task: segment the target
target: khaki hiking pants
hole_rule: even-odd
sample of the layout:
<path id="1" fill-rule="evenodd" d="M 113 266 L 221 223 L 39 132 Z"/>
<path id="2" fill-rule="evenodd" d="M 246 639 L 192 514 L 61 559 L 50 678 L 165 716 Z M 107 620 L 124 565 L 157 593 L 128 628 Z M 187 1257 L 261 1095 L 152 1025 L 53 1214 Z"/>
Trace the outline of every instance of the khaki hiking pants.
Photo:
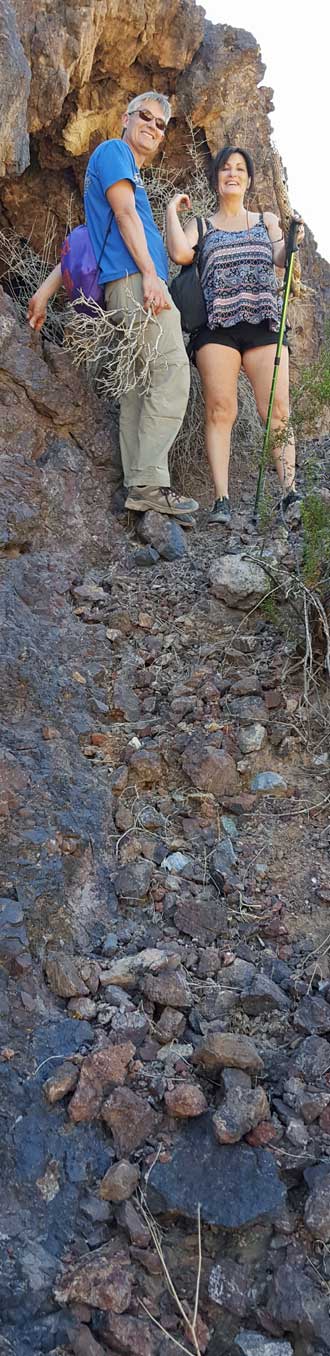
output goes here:
<path id="1" fill-rule="evenodd" d="M 181 426 L 187 405 L 190 381 L 189 363 L 183 341 L 180 314 L 171 299 L 171 309 L 160 313 L 157 318 L 161 328 L 156 359 L 151 371 L 151 387 L 147 394 L 140 394 L 135 388 L 121 398 L 119 436 L 125 486 L 169 486 L 168 453 Z M 106 283 L 105 296 L 107 309 L 122 314 L 124 308 L 134 311 L 134 299 L 143 305 L 142 275 L 138 272 L 122 279 Z M 157 332 L 152 322 L 146 327 L 145 348 L 150 344 L 153 349 Z M 166 285 L 161 283 L 168 298 L 169 294 Z"/>

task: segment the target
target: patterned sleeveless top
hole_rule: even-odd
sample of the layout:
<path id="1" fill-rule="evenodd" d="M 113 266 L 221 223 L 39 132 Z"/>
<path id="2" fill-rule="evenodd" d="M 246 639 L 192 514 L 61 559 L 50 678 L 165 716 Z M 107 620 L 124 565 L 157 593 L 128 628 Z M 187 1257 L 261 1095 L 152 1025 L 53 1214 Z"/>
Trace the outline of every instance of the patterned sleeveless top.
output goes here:
<path id="1" fill-rule="evenodd" d="M 221 230 L 207 221 L 207 231 L 204 236 L 200 258 L 199 268 L 209 327 L 212 331 L 218 326 L 229 327 L 245 320 L 255 325 L 267 319 L 271 330 L 278 331 L 280 320 L 280 306 L 277 283 L 272 258 L 272 245 L 261 214 L 259 221 L 249 229 L 233 232 Z"/>

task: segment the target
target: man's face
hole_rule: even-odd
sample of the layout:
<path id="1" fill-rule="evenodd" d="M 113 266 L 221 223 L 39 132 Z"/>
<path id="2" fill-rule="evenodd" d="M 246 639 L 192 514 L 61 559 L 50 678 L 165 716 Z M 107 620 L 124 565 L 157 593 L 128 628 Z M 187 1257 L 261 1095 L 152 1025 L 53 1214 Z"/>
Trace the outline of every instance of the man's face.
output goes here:
<path id="1" fill-rule="evenodd" d="M 166 128 L 165 118 L 161 105 L 155 100 L 149 100 L 133 113 L 126 113 L 124 117 L 124 126 L 126 133 L 125 139 L 129 140 L 129 144 L 141 163 L 145 160 L 153 157 L 163 142 Z"/>

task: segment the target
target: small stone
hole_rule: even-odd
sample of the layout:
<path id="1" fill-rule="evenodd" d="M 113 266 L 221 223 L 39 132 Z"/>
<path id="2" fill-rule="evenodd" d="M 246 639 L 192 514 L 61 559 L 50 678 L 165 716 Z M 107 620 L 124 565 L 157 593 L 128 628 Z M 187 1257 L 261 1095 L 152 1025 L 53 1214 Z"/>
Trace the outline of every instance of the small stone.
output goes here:
<path id="1" fill-rule="evenodd" d="M 147 948 L 134 955 L 127 955 L 113 962 L 106 972 L 100 975 L 100 985 L 110 985 L 115 988 L 136 985 L 136 976 L 150 971 L 155 975 L 168 967 L 169 959 L 167 952 L 159 948 Z M 171 954 L 171 963 L 174 969 L 174 964 L 179 965 L 180 959 L 179 951 L 176 957 Z"/>
<path id="2" fill-rule="evenodd" d="M 159 1349 L 159 1343 L 158 1336 L 152 1326 L 141 1319 L 125 1315 L 118 1317 L 113 1314 L 107 1314 L 104 1320 L 102 1317 L 100 1332 L 102 1337 L 106 1340 L 107 1349 L 110 1345 L 125 1356 L 146 1356 L 155 1356 Z"/>
<path id="3" fill-rule="evenodd" d="M 104 1048 L 88 1056 L 84 1059 L 80 1074 L 79 1084 L 68 1108 L 70 1119 L 77 1123 L 93 1119 L 98 1113 L 101 1107 L 104 1094 L 113 1086 L 124 1083 L 128 1066 L 135 1053 L 135 1046 L 130 1042 L 116 1046 L 109 1044 Z"/>
<path id="4" fill-rule="evenodd" d="M 267 725 L 269 720 L 269 714 L 264 702 L 261 697 L 253 696 L 231 699 L 229 703 L 230 712 L 239 722 L 241 727 L 246 726 L 251 726 L 257 724 L 263 727 Z"/>
<path id="5" fill-rule="evenodd" d="M 129 761 L 129 767 L 134 779 L 140 787 L 147 788 L 158 785 L 162 777 L 162 761 L 160 755 L 152 749 L 140 748 L 131 755 Z"/>
<path id="6" fill-rule="evenodd" d="M 114 878 L 114 887 L 116 892 L 121 899 L 133 904 L 147 898 L 151 883 L 153 872 L 153 867 L 151 863 L 144 859 L 133 863 L 120 867 Z"/>
<path id="7" fill-rule="evenodd" d="M 165 1007 L 156 1025 L 155 1033 L 159 1042 L 163 1045 L 167 1045 L 170 1041 L 178 1039 L 184 1033 L 186 1022 L 186 1017 L 182 1012 L 177 1009 Z"/>
<path id="8" fill-rule="evenodd" d="M 270 1110 L 266 1094 L 261 1087 L 254 1089 L 246 1090 L 238 1086 L 227 1093 L 226 1099 L 217 1112 L 213 1115 L 213 1124 L 216 1137 L 220 1143 L 236 1143 L 261 1122 L 270 1117 Z"/>
<path id="9" fill-rule="evenodd" d="M 116 1218 L 118 1223 L 128 1234 L 132 1244 L 139 1248 L 148 1248 L 150 1241 L 150 1233 L 131 1200 L 127 1200 L 116 1210 Z"/>
<path id="10" fill-rule="evenodd" d="M 220 819 L 221 826 L 226 836 L 231 838 L 235 840 L 238 836 L 238 830 L 236 822 L 234 818 L 228 815 L 222 815 Z"/>
<path id="11" fill-rule="evenodd" d="M 310 1124 L 320 1117 L 320 1128 L 323 1129 L 322 1120 L 324 1112 L 329 1109 L 330 1094 L 321 1090 L 311 1091 L 302 1089 L 297 1102 L 300 1112 L 306 1124 Z"/>
<path id="12" fill-rule="evenodd" d="M 305 1208 L 304 1215 L 306 1226 L 313 1237 L 327 1243 L 330 1238 L 330 1172 L 328 1172 L 321 1181 L 317 1182 L 308 1197 Z"/>
<path id="13" fill-rule="evenodd" d="M 44 967 L 49 985 L 53 992 L 59 996 L 65 998 L 88 995 L 88 988 L 82 979 L 80 969 L 76 962 L 75 958 L 62 952 L 54 953 L 48 953 L 45 960 Z"/>
<path id="14" fill-rule="evenodd" d="M 161 868 L 170 872 L 179 873 L 183 871 L 185 867 L 190 865 L 192 861 L 192 858 L 185 854 L 180 852 L 174 852 L 164 858 L 161 864 Z"/>
<path id="15" fill-rule="evenodd" d="M 249 754 L 260 750 L 263 746 L 267 738 L 267 732 L 264 726 L 257 722 L 250 724 L 247 728 L 243 728 L 239 731 L 238 738 L 239 748 L 243 754 Z"/>
<path id="16" fill-rule="evenodd" d="M 120 796 L 127 787 L 129 774 L 127 766 L 123 764 L 118 767 L 114 773 L 111 780 L 111 789 L 114 796 Z"/>
<path id="17" fill-rule="evenodd" d="M 70 1015 L 77 1018 L 89 1020 L 93 1020 L 97 1014 L 97 1005 L 95 1001 L 88 997 L 79 997 L 70 999 L 67 1010 Z"/>
<path id="18" fill-rule="evenodd" d="M 213 1266 L 210 1272 L 208 1292 L 213 1303 L 219 1304 L 224 1312 L 228 1312 L 238 1318 L 243 1318 L 248 1314 L 251 1306 L 251 1275 L 247 1266 L 224 1257 L 217 1265 Z M 253 1302 L 256 1303 L 256 1297 Z"/>
<path id="19" fill-rule="evenodd" d="M 144 1013 L 135 1009 L 132 1011 L 116 1011 L 111 1024 L 111 1038 L 115 1045 L 127 1041 L 132 1041 L 136 1048 L 142 1044 L 149 1030 L 149 1023 L 148 1019 Z"/>
<path id="20" fill-rule="evenodd" d="M 64 1274 L 55 1286 L 54 1295 L 58 1304 L 66 1304 L 74 1302 L 84 1302 L 95 1308 L 120 1314 L 128 1308 L 131 1300 L 131 1272 L 126 1253 L 119 1250 L 113 1255 L 113 1249 L 110 1244 L 109 1250 L 105 1249 L 94 1256 L 85 1257 L 72 1266 L 66 1266 Z"/>
<path id="21" fill-rule="evenodd" d="M 159 1117 L 146 1099 L 127 1088 L 117 1089 L 104 1103 L 102 1107 L 102 1117 L 110 1128 L 113 1135 L 116 1150 L 124 1154 L 130 1154 L 148 1139 L 153 1139 L 159 1123 Z"/>
<path id="22" fill-rule="evenodd" d="M 184 770 L 194 786 L 200 790 L 211 793 L 217 797 L 234 795 L 238 785 L 238 781 L 235 762 L 231 755 L 204 740 L 197 739 L 193 737 L 186 748 L 182 757 L 182 763 Z"/>
<path id="23" fill-rule="evenodd" d="M 205 899 L 196 897 L 186 900 L 181 898 L 174 916 L 174 922 L 177 929 L 202 943 L 207 943 L 216 939 L 223 934 L 226 918 L 223 904 L 219 900 Z"/>
<path id="24" fill-rule="evenodd" d="M 280 987 L 274 981 L 263 974 L 256 974 L 252 979 L 247 991 L 243 991 L 241 998 L 241 1005 L 244 1011 L 250 1016 L 254 1016 L 273 1011 L 287 1011 L 290 1006 L 289 999 Z"/>
<path id="25" fill-rule="evenodd" d="M 133 562 L 135 566 L 143 568 L 144 567 L 150 567 L 156 564 L 159 560 L 159 554 L 157 550 L 150 545 L 135 551 L 133 557 Z"/>
<path id="26" fill-rule="evenodd" d="M 278 1133 L 274 1125 L 271 1121 L 261 1121 L 257 1126 L 246 1135 L 246 1139 L 248 1144 L 256 1148 L 264 1146 L 278 1139 Z"/>
<path id="27" fill-rule="evenodd" d="M 96 1341 L 89 1328 L 85 1324 L 80 1327 L 78 1331 L 74 1331 L 70 1336 L 70 1342 L 74 1356 L 105 1356 L 105 1348 Z"/>
<path id="28" fill-rule="evenodd" d="M 291 1116 L 286 1127 L 286 1136 L 294 1146 L 303 1150 L 307 1145 L 309 1136 L 305 1125 L 301 1119 Z"/>
<path id="29" fill-rule="evenodd" d="M 43 1085 L 43 1090 L 44 1094 L 51 1105 L 57 1103 L 70 1092 L 74 1090 L 77 1084 L 79 1076 L 79 1068 L 69 1061 L 65 1061 Z"/>
<path id="30" fill-rule="evenodd" d="M 291 1057 L 291 1068 L 302 1073 L 308 1083 L 323 1075 L 330 1070 L 330 1045 L 324 1038 L 313 1035 L 306 1038 L 298 1047 Z"/>
<path id="31" fill-rule="evenodd" d="M 322 1112 L 320 1118 L 320 1128 L 324 1134 L 330 1135 L 330 1104 Z"/>
<path id="32" fill-rule="evenodd" d="M 187 554 L 187 547 L 184 533 L 181 527 L 174 519 L 150 510 L 139 516 L 137 528 L 142 540 L 158 552 L 161 557 L 168 561 L 180 559 Z"/>
<path id="33" fill-rule="evenodd" d="M 165 1103 L 169 1114 L 175 1117 L 189 1118 L 198 1116 L 207 1110 L 207 1103 L 204 1095 L 201 1089 L 196 1085 L 181 1082 L 177 1084 L 171 1091 L 166 1092 L 165 1097 Z"/>
<path id="34" fill-rule="evenodd" d="M 212 878 L 221 889 L 233 887 L 237 884 L 237 875 L 233 869 L 237 863 L 237 855 L 235 852 L 230 838 L 224 838 L 219 840 L 216 847 L 211 855 L 209 863 L 209 868 Z"/>
<path id="35" fill-rule="evenodd" d="M 142 982 L 142 987 L 144 995 L 151 1001 L 160 1006 L 177 1008 L 185 1011 L 190 1009 L 193 1005 L 193 998 L 183 970 L 178 969 L 174 972 L 166 972 L 156 976 L 147 974 Z"/>
<path id="36" fill-rule="evenodd" d="M 139 1171 L 137 1167 L 125 1160 L 122 1161 L 109 1168 L 102 1181 L 100 1187 L 100 1195 L 102 1199 L 115 1202 L 127 1201 L 133 1193 L 137 1186 L 139 1179 Z"/>
<path id="37" fill-rule="evenodd" d="M 234 1339 L 234 1346 L 242 1356 L 293 1356 L 293 1346 L 287 1341 L 279 1341 L 272 1338 L 250 1330 L 241 1330 Z"/>
<path id="38" fill-rule="evenodd" d="M 247 1071 L 261 1072 L 263 1068 L 263 1061 L 257 1051 L 253 1041 L 244 1036 L 224 1033 L 214 1033 L 207 1036 L 195 1052 L 193 1062 L 202 1065 L 206 1072 L 212 1072 L 227 1066 L 240 1068 Z"/>
<path id="39" fill-rule="evenodd" d="M 312 996 L 307 994 L 300 1003 L 294 1015 L 294 1025 L 298 1030 L 312 1035 L 325 1033 L 330 1031 L 330 1004 L 319 995 Z"/>
<path id="40" fill-rule="evenodd" d="M 252 778 L 250 788 L 252 792 L 264 793 L 270 795 L 285 795 L 288 791 L 288 787 L 283 777 L 278 773 L 271 771 L 258 773 Z"/>

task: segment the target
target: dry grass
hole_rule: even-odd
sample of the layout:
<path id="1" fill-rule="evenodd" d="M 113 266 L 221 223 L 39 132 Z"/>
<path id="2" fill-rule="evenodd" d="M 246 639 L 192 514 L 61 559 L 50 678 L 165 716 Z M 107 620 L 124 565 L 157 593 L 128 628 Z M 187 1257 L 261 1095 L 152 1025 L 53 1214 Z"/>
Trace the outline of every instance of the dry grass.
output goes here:
<path id="1" fill-rule="evenodd" d="M 53 215 L 49 211 L 47 218 L 43 250 L 41 255 L 33 249 L 29 241 L 23 241 L 13 229 L 7 234 L 0 229 L 0 258 L 4 267 L 3 276 L 7 290 L 13 301 L 19 323 L 25 322 L 30 298 L 47 276 L 57 262 L 55 249 L 56 225 Z M 63 298 L 54 298 L 48 303 L 46 320 L 43 329 L 44 337 L 53 342 L 62 343 L 66 316 L 66 307 L 63 303 Z M 70 218 L 66 229 L 71 229 Z M 71 207 L 69 207 L 69 216 L 71 219 Z"/>
<path id="2" fill-rule="evenodd" d="M 94 301 L 89 301 L 89 314 L 85 310 L 85 298 L 81 296 L 81 307 L 78 301 L 67 305 L 67 324 L 64 342 L 76 367 L 84 366 L 88 376 L 99 395 L 108 400 L 118 401 L 131 390 L 136 389 L 142 394 L 149 391 L 154 366 L 158 359 L 158 347 L 161 334 L 161 326 L 157 318 L 139 304 L 127 286 L 126 292 L 127 304 L 120 319 L 115 311 L 105 311 Z"/>

